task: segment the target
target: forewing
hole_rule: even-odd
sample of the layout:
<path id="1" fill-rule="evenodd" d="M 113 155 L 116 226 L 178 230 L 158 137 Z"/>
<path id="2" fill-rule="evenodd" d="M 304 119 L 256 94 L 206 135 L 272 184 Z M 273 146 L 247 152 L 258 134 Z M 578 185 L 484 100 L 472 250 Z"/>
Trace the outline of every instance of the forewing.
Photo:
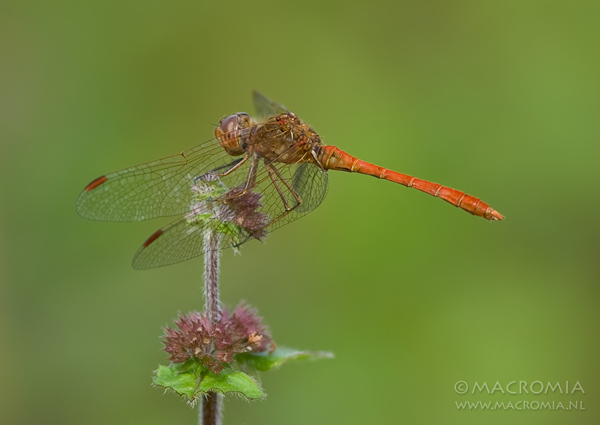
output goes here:
<path id="1" fill-rule="evenodd" d="M 259 117 L 266 118 L 285 113 L 290 112 L 286 107 L 279 103 L 272 101 L 257 91 L 255 89 L 253 92 L 253 101 L 256 112 Z"/>
<path id="2" fill-rule="evenodd" d="M 163 266 L 187 260 L 205 253 L 208 249 L 205 239 L 207 232 L 219 235 L 219 249 L 240 245 L 252 237 L 262 238 L 266 234 L 309 213 L 321 203 L 327 193 L 327 173 L 319 167 L 310 163 L 285 164 L 273 163 L 271 173 L 262 161 L 254 180 L 247 182 L 250 161 L 246 161 L 235 178 L 233 173 L 219 179 L 228 190 L 226 194 L 206 203 L 206 211 L 227 211 L 227 213 L 216 213 L 221 219 L 198 220 L 189 212 L 184 217 L 157 231 L 140 247 L 133 261 L 134 268 L 147 268 Z M 243 191 L 248 182 L 248 191 Z M 252 201 L 256 195 L 256 202 Z M 265 233 L 259 229 L 266 229 Z"/>
<path id="3" fill-rule="evenodd" d="M 86 187 L 77 200 L 77 210 L 81 216 L 92 219 L 110 221 L 139 221 L 164 216 L 172 216 L 189 210 L 192 196 L 191 187 L 194 183 L 194 178 L 216 168 L 221 167 L 236 160 L 222 149 L 217 140 L 213 140 L 178 154 L 115 172 L 96 179 Z"/>

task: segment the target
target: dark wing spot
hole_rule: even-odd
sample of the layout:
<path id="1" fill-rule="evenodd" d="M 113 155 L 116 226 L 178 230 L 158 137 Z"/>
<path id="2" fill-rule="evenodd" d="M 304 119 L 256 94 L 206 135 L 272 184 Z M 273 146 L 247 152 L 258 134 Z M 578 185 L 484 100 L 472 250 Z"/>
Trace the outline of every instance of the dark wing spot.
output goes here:
<path id="1" fill-rule="evenodd" d="M 160 229 L 153 234 L 144 242 L 143 247 L 145 248 L 148 246 L 158 238 L 164 232 Z"/>
<path id="2" fill-rule="evenodd" d="M 90 191 L 95 188 L 107 181 L 107 177 L 105 175 L 94 180 L 89 184 L 85 187 L 85 191 Z"/>

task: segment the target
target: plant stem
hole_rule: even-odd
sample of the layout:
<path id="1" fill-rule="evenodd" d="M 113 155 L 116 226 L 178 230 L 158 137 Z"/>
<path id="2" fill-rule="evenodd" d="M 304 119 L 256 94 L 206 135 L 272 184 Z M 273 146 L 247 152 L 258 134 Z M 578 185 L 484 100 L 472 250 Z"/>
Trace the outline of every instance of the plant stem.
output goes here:
<path id="1" fill-rule="evenodd" d="M 202 406 L 199 419 L 200 425 L 220 425 L 220 421 L 221 417 L 220 415 L 221 405 L 220 395 L 214 392 L 209 392 L 204 398 L 202 402 Z"/>
<path id="2" fill-rule="evenodd" d="M 204 277 L 205 283 L 204 287 L 205 297 L 205 309 L 211 325 L 213 325 L 221 319 L 221 306 L 219 292 L 218 277 L 220 265 L 220 254 L 219 245 L 220 235 L 215 231 L 211 229 L 206 229 L 204 237 L 204 246 L 207 250 L 204 257 L 205 261 L 205 270 Z"/>
<path id="3" fill-rule="evenodd" d="M 218 278 L 220 262 L 220 252 L 219 248 L 220 236 L 218 232 L 207 227 L 204 234 L 205 260 L 204 280 L 205 304 L 206 313 L 210 322 L 211 326 L 220 320 L 222 315 L 219 294 Z M 222 401 L 220 395 L 214 392 L 209 392 L 204 398 L 201 404 L 199 415 L 199 425 L 220 425 L 221 419 L 221 407 Z"/>

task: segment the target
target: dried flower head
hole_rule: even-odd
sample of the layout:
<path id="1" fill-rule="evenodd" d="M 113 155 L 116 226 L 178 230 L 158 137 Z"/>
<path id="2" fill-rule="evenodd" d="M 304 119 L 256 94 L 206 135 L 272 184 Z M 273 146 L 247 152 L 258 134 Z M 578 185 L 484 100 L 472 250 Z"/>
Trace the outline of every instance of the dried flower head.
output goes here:
<path id="1" fill-rule="evenodd" d="M 267 234 L 266 228 L 269 222 L 269 215 L 259 211 L 262 207 L 261 195 L 241 187 L 227 188 L 219 178 L 215 175 L 208 173 L 197 178 L 191 189 L 194 194 L 190 207 L 190 211 L 186 216 L 189 223 L 212 227 L 219 233 L 229 236 L 233 240 L 234 245 L 243 242 L 245 234 L 257 239 L 262 240 Z"/>
<path id="2" fill-rule="evenodd" d="M 236 353 L 272 351 L 276 348 L 267 328 L 255 311 L 248 306 L 241 303 L 232 314 L 224 311 L 221 320 L 211 326 L 207 317 L 197 312 L 193 312 L 187 315 L 181 315 L 175 322 L 178 328 L 166 328 L 163 342 L 165 346 L 164 350 L 171 355 L 169 360 L 175 363 L 182 363 L 190 359 L 196 358 L 207 368 L 214 373 L 220 373 L 228 363 L 232 362 Z"/>
<path id="3" fill-rule="evenodd" d="M 243 229 L 251 236 L 260 240 L 266 236 L 266 232 L 265 227 L 267 226 L 269 217 L 268 215 L 259 211 L 262 206 L 260 201 L 261 195 L 257 193 L 243 190 L 240 186 L 230 190 L 225 197 L 226 206 L 233 212 L 233 216 L 232 220 L 235 224 Z"/>

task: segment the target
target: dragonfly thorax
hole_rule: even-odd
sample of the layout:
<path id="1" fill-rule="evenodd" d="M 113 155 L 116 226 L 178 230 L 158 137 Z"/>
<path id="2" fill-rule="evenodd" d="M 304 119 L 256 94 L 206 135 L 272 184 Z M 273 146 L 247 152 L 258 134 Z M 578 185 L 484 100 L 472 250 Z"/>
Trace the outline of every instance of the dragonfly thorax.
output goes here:
<path id="1" fill-rule="evenodd" d="M 313 162 L 314 155 L 311 151 L 318 150 L 321 145 L 321 141 L 318 135 L 312 128 L 297 117 L 294 113 L 288 112 L 270 118 L 263 123 L 258 125 L 248 134 L 247 145 L 249 151 L 254 151 L 259 153 L 259 155 L 269 161 L 291 164 L 299 162 Z"/>

